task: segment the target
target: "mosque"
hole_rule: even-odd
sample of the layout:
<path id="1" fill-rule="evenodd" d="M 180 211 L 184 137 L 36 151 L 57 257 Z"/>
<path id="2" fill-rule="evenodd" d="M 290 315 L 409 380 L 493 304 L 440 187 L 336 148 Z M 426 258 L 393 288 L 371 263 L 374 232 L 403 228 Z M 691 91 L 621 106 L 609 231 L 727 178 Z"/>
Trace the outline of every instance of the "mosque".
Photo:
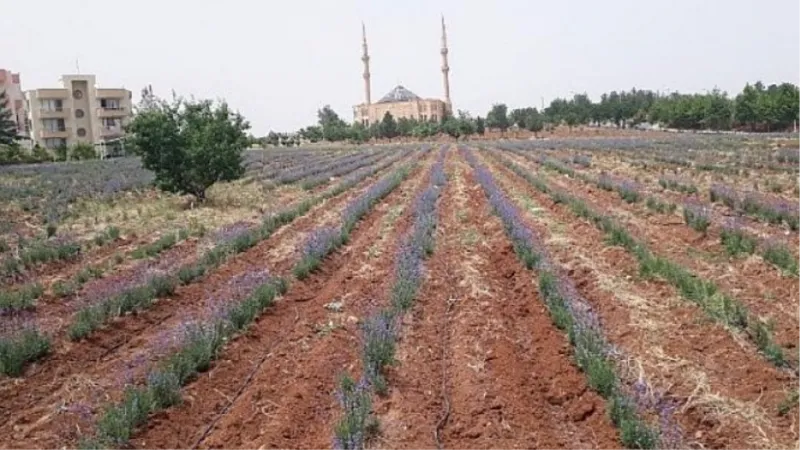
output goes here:
<path id="1" fill-rule="evenodd" d="M 365 94 L 365 102 L 354 106 L 354 121 L 359 122 L 366 126 L 381 121 L 388 111 L 396 120 L 403 117 L 423 121 L 442 121 L 446 115 L 452 114 L 452 107 L 450 98 L 449 81 L 448 50 L 444 17 L 442 17 L 441 25 L 442 29 L 441 48 L 443 81 L 444 85 L 444 100 L 430 98 L 424 99 L 420 97 L 401 85 L 397 86 L 375 103 L 371 103 L 371 92 L 368 48 L 364 24 L 362 22 L 362 46 L 363 50 L 362 59 L 364 66 L 363 74 Z"/>

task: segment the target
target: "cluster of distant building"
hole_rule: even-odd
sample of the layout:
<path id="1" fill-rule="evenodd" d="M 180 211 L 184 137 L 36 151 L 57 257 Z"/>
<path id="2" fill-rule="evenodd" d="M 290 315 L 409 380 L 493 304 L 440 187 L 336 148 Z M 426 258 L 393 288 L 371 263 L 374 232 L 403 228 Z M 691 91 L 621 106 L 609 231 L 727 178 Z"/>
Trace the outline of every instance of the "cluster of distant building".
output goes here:
<path id="1" fill-rule="evenodd" d="M 95 147 L 101 155 L 109 155 L 124 152 L 124 129 L 131 117 L 132 92 L 123 88 L 99 88 L 96 84 L 96 76 L 87 74 L 74 74 L 64 75 L 60 78 L 61 86 L 23 91 L 20 74 L 4 69 L 0 69 L 0 91 L 5 91 L 8 102 L 7 106 L 12 112 L 17 125 L 18 134 L 22 139 L 24 145 L 30 148 L 37 145 L 52 150 L 64 147 L 71 147 L 78 144 L 87 144 Z"/>

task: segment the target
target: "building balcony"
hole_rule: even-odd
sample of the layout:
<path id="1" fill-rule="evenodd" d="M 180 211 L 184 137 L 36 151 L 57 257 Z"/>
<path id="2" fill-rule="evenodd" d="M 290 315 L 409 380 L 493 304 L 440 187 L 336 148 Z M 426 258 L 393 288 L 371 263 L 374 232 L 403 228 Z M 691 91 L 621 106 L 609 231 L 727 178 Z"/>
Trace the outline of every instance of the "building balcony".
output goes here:
<path id="1" fill-rule="evenodd" d="M 69 96 L 69 92 L 67 89 L 57 88 L 46 88 L 35 90 L 36 98 L 41 99 L 67 99 Z"/>
<path id="2" fill-rule="evenodd" d="M 56 138 L 63 138 L 65 139 L 69 137 L 69 132 L 66 130 L 39 130 L 39 136 L 41 139 Z"/>
<path id="3" fill-rule="evenodd" d="M 98 99 L 102 98 L 123 99 L 127 99 L 131 98 L 131 92 L 126 89 L 118 88 L 96 88 L 96 96 Z"/>
<path id="4" fill-rule="evenodd" d="M 66 118 L 70 116 L 71 110 L 70 108 L 63 108 L 59 109 L 39 109 L 39 119 L 58 118 Z"/>
<path id="5" fill-rule="evenodd" d="M 123 136 L 125 134 L 124 130 L 120 125 L 115 127 L 101 127 L 101 136 L 104 138 L 110 138 Z"/>
<path id="6" fill-rule="evenodd" d="M 114 108 L 105 107 L 97 108 L 97 116 L 101 118 L 114 117 L 124 117 L 129 115 L 129 110 L 123 106 L 118 107 Z"/>

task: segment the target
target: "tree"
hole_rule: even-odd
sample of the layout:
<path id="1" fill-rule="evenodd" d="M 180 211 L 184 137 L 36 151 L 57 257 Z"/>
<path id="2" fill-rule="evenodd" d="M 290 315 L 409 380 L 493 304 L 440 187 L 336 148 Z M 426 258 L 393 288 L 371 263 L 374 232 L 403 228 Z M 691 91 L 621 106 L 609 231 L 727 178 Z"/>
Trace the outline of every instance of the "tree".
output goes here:
<path id="1" fill-rule="evenodd" d="M 734 116 L 737 123 L 749 125 L 750 130 L 754 128 L 758 120 L 758 104 L 759 94 L 755 88 L 748 83 L 745 86 L 742 92 L 735 98 L 735 114 Z"/>
<path id="2" fill-rule="evenodd" d="M 155 108 L 141 112 L 134 117 L 128 129 L 137 154 L 141 156 L 144 167 L 154 172 L 156 185 L 165 191 L 191 194 L 204 201 L 206 189 L 218 181 L 228 181 L 240 178 L 244 173 L 242 154 L 247 145 L 247 133 L 249 125 L 239 113 L 231 111 L 225 102 L 216 104 L 210 100 L 186 100 L 176 97 L 171 104 L 160 100 Z"/>
<path id="3" fill-rule="evenodd" d="M 153 94 L 152 86 L 148 85 L 142 89 L 140 102 L 138 103 L 136 108 L 136 112 L 142 112 L 157 109 L 159 105 L 159 101 L 157 97 Z"/>
<path id="4" fill-rule="evenodd" d="M 278 146 L 280 142 L 278 134 L 271 130 L 265 138 L 266 144 L 274 146 Z M 320 130 L 320 134 L 321 136 L 321 132 Z"/>
<path id="5" fill-rule="evenodd" d="M 391 113 L 387 111 L 384 116 L 379 126 L 379 136 L 385 138 L 392 138 L 397 136 L 397 123 Z"/>
<path id="6" fill-rule="evenodd" d="M 303 128 L 298 131 L 298 135 L 302 138 L 314 143 L 321 141 L 323 138 L 323 134 L 322 127 L 313 125 Z M 278 136 L 271 132 L 270 134 L 275 136 L 273 138 L 276 146 L 278 142 Z"/>
<path id="7" fill-rule="evenodd" d="M 321 127 L 323 139 L 333 142 L 334 141 L 340 141 L 346 139 L 349 133 L 348 126 L 329 105 L 326 105 L 317 112 L 319 126 Z"/>
<path id="8" fill-rule="evenodd" d="M 491 110 L 487 113 L 486 124 L 489 128 L 498 128 L 504 132 L 510 125 L 507 113 L 507 107 L 504 103 L 493 104 Z"/>
<path id="9" fill-rule="evenodd" d="M 476 133 L 480 135 L 484 135 L 485 131 L 485 121 L 482 117 L 478 116 L 475 121 L 475 129 Z"/>
<path id="10" fill-rule="evenodd" d="M 524 127 L 528 130 L 534 133 L 535 136 L 544 128 L 544 123 L 541 115 L 536 108 L 530 108 L 529 113 L 525 117 L 524 123 Z"/>
<path id="11" fill-rule="evenodd" d="M 14 119 L 14 114 L 9 105 L 10 101 L 7 97 L 5 90 L 0 91 L 0 144 L 11 145 L 19 138 L 17 134 L 17 125 Z"/>

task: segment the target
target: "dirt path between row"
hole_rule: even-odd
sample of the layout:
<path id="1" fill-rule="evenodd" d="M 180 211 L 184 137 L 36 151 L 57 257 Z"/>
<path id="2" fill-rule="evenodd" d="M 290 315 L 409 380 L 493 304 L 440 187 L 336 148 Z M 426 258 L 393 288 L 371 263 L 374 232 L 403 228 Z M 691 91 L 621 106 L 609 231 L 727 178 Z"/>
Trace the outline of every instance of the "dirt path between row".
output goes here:
<path id="1" fill-rule="evenodd" d="M 492 216 L 484 194 L 462 157 L 453 153 L 445 164 L 449 179 L 440 208 L 436 248 L 426 265 L 427 275 L 416 306 L 407 321 L 399 352 L 399 364 L 389 375 L 390 395 L 376 406 L 383 429 L 376 446 L 392 448 L 472 448 L 599 448 L 619 447 L 616 431 L 606 417 L 604 401 L 587 388 L 583 376 L 572 363 L 570 349 L 565 336 L 554 327 L 543 304 L 537 297 L 533 275 L 519 263 L 498 219 Z"/>
<path id="2" fill-rule="evenodd" d="M 525 221 L 541 235 L 554 259 L 568 270 L 579 291 L 599 313 L 607 339 L 627 355 L 635 377 L 641 374 L 655 387 L 680 404 L 676 414 L 689 444 L 711 448 L 780 448 L 797 446 L 797 409 L 782 418 L 776 411 L 797 382 L 791 375 L 777 369 L 761 357 L 751 345 L 732 339 L 730 333 L 721 326 L 704 319 L 704 313 L 678 295 L 674 288 L 662 281 L 640 279 L 636 260 L 621 247 L 606 246 L 602 233 L 589 222 L 574 216 L 567 206 L 557 204 L 512 172 L 489 157 L 478 154 L 494 173 L 499 186 L 526 211 Z"/>
<path id="3" fill-rule="evenodd" d="M 378 309 L 388 305 L 389 292 L 394 280 L 394 257 L 399 241 L 411 224 L 411 202 L 428 184 L 431 158 L 417 170 L 412 179 L 407 180 L 375 208 L 374 218 L 359 227 L 356 239 L 342 252 L 346 259 L 325 265 L 333 269 L 321 283 L 298 292 L 299 297 L 287 297 L 306 303 L 309 308 L 295 325 L 286 329 L 284 338 L 270 349 L 270 355 L 246 388 L 201 444 L 202 448 L 242 447 L 247 448 L 323 448 L 331 445 L 335 422 L 342 412 L 334 394 L 341 373 L 360 373 L 360 321 Z M 331 303 L 340 303 L 331 311 Z"/>

